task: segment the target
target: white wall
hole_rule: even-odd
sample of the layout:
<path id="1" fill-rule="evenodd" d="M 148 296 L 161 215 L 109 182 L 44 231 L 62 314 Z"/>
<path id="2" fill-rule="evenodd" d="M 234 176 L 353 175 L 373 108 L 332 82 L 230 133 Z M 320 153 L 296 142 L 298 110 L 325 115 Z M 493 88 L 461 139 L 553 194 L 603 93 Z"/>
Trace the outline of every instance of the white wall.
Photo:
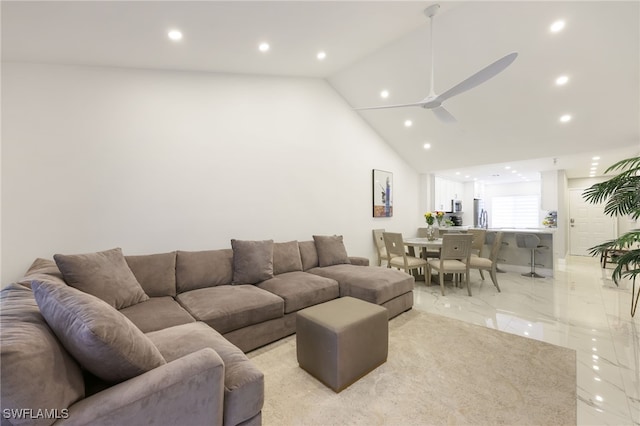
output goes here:
<path id="1" fill-rule="evenodd" d="M 343 234 L 349 254 L 375 258 L 371 229 L 379 227 L 413 234 L 421 222 L 418 204 L 418 175 L 322 80 L 27 64 L 5 63 L 2 70 L 2 284 L 18 279 L 36 257 L 50 258 L 55 253 L 81 253 L 121 246 L 126 254 L 155 253 L 179 249 L 194 250 L 230 247 L 229 239 L 309 240 L 313 234 Z M 394 218 L 372 219 L 372 168 L 394 172 Z"/>

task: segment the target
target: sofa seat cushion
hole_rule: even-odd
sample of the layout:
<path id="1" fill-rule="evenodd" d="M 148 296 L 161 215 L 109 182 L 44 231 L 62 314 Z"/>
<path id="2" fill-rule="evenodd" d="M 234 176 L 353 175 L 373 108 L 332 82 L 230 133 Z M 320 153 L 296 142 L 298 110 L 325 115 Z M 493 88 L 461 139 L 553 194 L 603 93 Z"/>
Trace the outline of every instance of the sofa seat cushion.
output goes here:
<path id="1" fill-rule="evenodd" d="M 121 313 L 126 317 L 144 333 L 159 330 L 173 326 L 195 322 L 195 320 L 182 306 L 171 297 L 153 297 L 146 301 L 120 310 Z"/>
<path id="2" fill-rule="evenodd" d="M 78 400 L 83 398 L 85 390 L 80 366 L 63 347 L 45 321 L 30 289 L 18 284 L 11 284 L 0 291 L 0 374 L 2 378 L 1 397 L 2 409 L 33 409 L 35 413 L 39 409 L 65 409 Z M 10 419 L 17 424 L 50 425 L 55 419 L 42 418 L 33 420 L 25 419 L 21 422 L 16 419 Z"/>
<path id="3" fill-rule="evenodd" d="M 373 303 L 382 304 L 398 296 L 413 290 L 415 277 L 398 270 L 382 267 L 369 267 L 344 264 L 325 267 L 319 267 L 311 269 L 307 272 L 325 277 L 334 279 L 339 282 L 341 297 L 350 296 Z"/>
<path id="4" fill-rule="evenodd" d="M 82 366 L 98 377 L 108 382 L 117 383 L 142 374 L 164 364 L 165 361 L 159 352 L 140 330 L 123 315 L 111 306 L 98 298 L 69 286 L 43 280 L 33 280 L 32 285 L 35 298 L 43 317 L 67 350 Z"/>
<path id="5" fill-rule="evenodd" d="M 252 285 L 225 285 L 199 289 L 179 294 L 177 300 L 195 319 L 206 323 L 222 334 L 244 327 L 284 316 L 284 303 L 283 299 L 267 291 Z"/>
<path id="6" fill-rule="evenodd" d="M 261 411 L 264 400 L 264 376 L 246 356 L 243 352 L 228 341 L 212 328 L 201 322 L 197 322 L 168 328 L 146 334 L 165 358 L 169 362 L 204 348 L 213 348 L 223 360 L 225 371 L 224 425 L 236 425 L 253 417 Z"/>
<path id="7" fill-rule="evenodd" d="M 269 291 L 284 299 L 284 310 L 285 314 L 298 311 L 307 307 L 328 301 L 339 297 L 339 287 L 338 282 L 332 279 L 299 271 L 301 272 L 289 272 L 278 275 L 273 278 L 258 284 L 259 288 Z"/>

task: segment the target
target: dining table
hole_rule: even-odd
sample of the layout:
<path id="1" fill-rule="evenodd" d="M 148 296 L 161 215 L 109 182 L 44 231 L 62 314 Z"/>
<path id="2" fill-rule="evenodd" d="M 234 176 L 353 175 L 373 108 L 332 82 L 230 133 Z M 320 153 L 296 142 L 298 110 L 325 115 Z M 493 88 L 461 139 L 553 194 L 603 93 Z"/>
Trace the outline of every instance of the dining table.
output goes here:
<path id="1" fill-rule="evenodd" d="M 412 237 L 408 238 L 403 238 L 404 245 L 407 246 L 410 255 L 415 257 L 415 249 L 416 247 L 422 250 L 425 255 L 422 257 L 426 259 L 426 253 L 427 249 L 440 249 L 442 246 L 442 238 L 438 238 L 431 240 L 425 237 Z"/>

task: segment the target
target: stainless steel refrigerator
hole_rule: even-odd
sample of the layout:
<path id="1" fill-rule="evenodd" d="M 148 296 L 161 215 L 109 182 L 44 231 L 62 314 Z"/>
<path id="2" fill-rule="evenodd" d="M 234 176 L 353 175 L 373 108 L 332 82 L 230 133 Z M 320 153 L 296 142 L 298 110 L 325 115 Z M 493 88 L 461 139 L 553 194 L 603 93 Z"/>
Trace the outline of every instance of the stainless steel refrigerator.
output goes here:
<path id="1" fill-rule="evenodd" d="M 483 199 L 474 198 L 473 205 L 474 228 L 488 228 L 488 213 L 486 209 L 485 211 L 484 201 Z"/>

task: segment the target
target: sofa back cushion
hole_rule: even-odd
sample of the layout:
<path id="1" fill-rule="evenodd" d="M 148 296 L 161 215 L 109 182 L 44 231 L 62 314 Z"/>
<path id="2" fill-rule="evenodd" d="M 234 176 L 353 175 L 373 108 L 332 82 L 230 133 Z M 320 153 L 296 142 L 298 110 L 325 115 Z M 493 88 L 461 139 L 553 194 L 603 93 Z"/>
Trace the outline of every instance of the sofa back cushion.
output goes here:
<path id="1" fill-rule="evenodd" d="M 168 253 L 131 256 L 125 256 L 126 261 L 133 273 L 147 295 L 151 297 L 176 296 L 176 251 Z"/>
<path id="2" fill-rule="evenodd" d="M 10 284 L 0 292 L 0 362 L 2 382 L 1 391 L 1 407 L 3 414 L 5 409 L 32 409 L 35 414 L 40 409 L 65 409 L 75 402 L 84 397 L 85 389 L 80 367 L 60 343 L 47 324 L 41 314 L 32 292 L 29 288 L 18 284 Z M 6 419 L 13 424 L 50 425 L 56 419 Z M 60 285 L 66 285 L 61 281 Z"/>
<path id="3" fill-rule="evenodd" d="M 304 271 L 314 268 L 319 266 L 318 261 L 318 255 L 314 241 L 304 241 L 298 243 L 299 247 L 303 270 Z"/>
<path id="4" fill-rule="evenodd" d="M 18 281 L 18 284 L 21 284 L 30 288 L 32 280 L 38 278 L 55 278 L 64 281 L 62 274 L 53 260 L 50 259 L 36 258 L 28 269 L 23 278 Z"/>
<path id="5" fill-rule="evenodd" d="M 66 282 L 71 286 L 99 298 L 117 309 L 121 309 L 145 301 L 149 298 L 144 292 L 127 263 L 120 248 L 100 252 L 74 255 L 66 255 L 58 254 L 54 255 L 54 259 Z"/>
<path id="6" fill-rule="evenodd" d="M 302 271 L 302 263 L 299 246 L 297 241 L 289 241 L 291 242 L 274 243 L 273 250 L 273 273 L 276 275 L 289 272 Z"/>
<path id="7" fill-rule="evenodd" d="M 102 300 L 67 285 L 45 280 L 33 280 L 32 285 L 34 295 L 43 317 L 67 350 L 82 366 L 96 376 L 108 382 L 118 383 L 139 375 L 166 363 L 159 351 L 143 333 L 120 312 Z"/>
<path id="8" fill-rule="evenodd" d="M 232 249 L 220 249 L 222 250 L 198 251 L 178 251 L 176 259 L 176 285 L 177 293 L 181 293 L 192 290 L 219 285 L 231 284 L 233 277 L 233 253 Z"/>

